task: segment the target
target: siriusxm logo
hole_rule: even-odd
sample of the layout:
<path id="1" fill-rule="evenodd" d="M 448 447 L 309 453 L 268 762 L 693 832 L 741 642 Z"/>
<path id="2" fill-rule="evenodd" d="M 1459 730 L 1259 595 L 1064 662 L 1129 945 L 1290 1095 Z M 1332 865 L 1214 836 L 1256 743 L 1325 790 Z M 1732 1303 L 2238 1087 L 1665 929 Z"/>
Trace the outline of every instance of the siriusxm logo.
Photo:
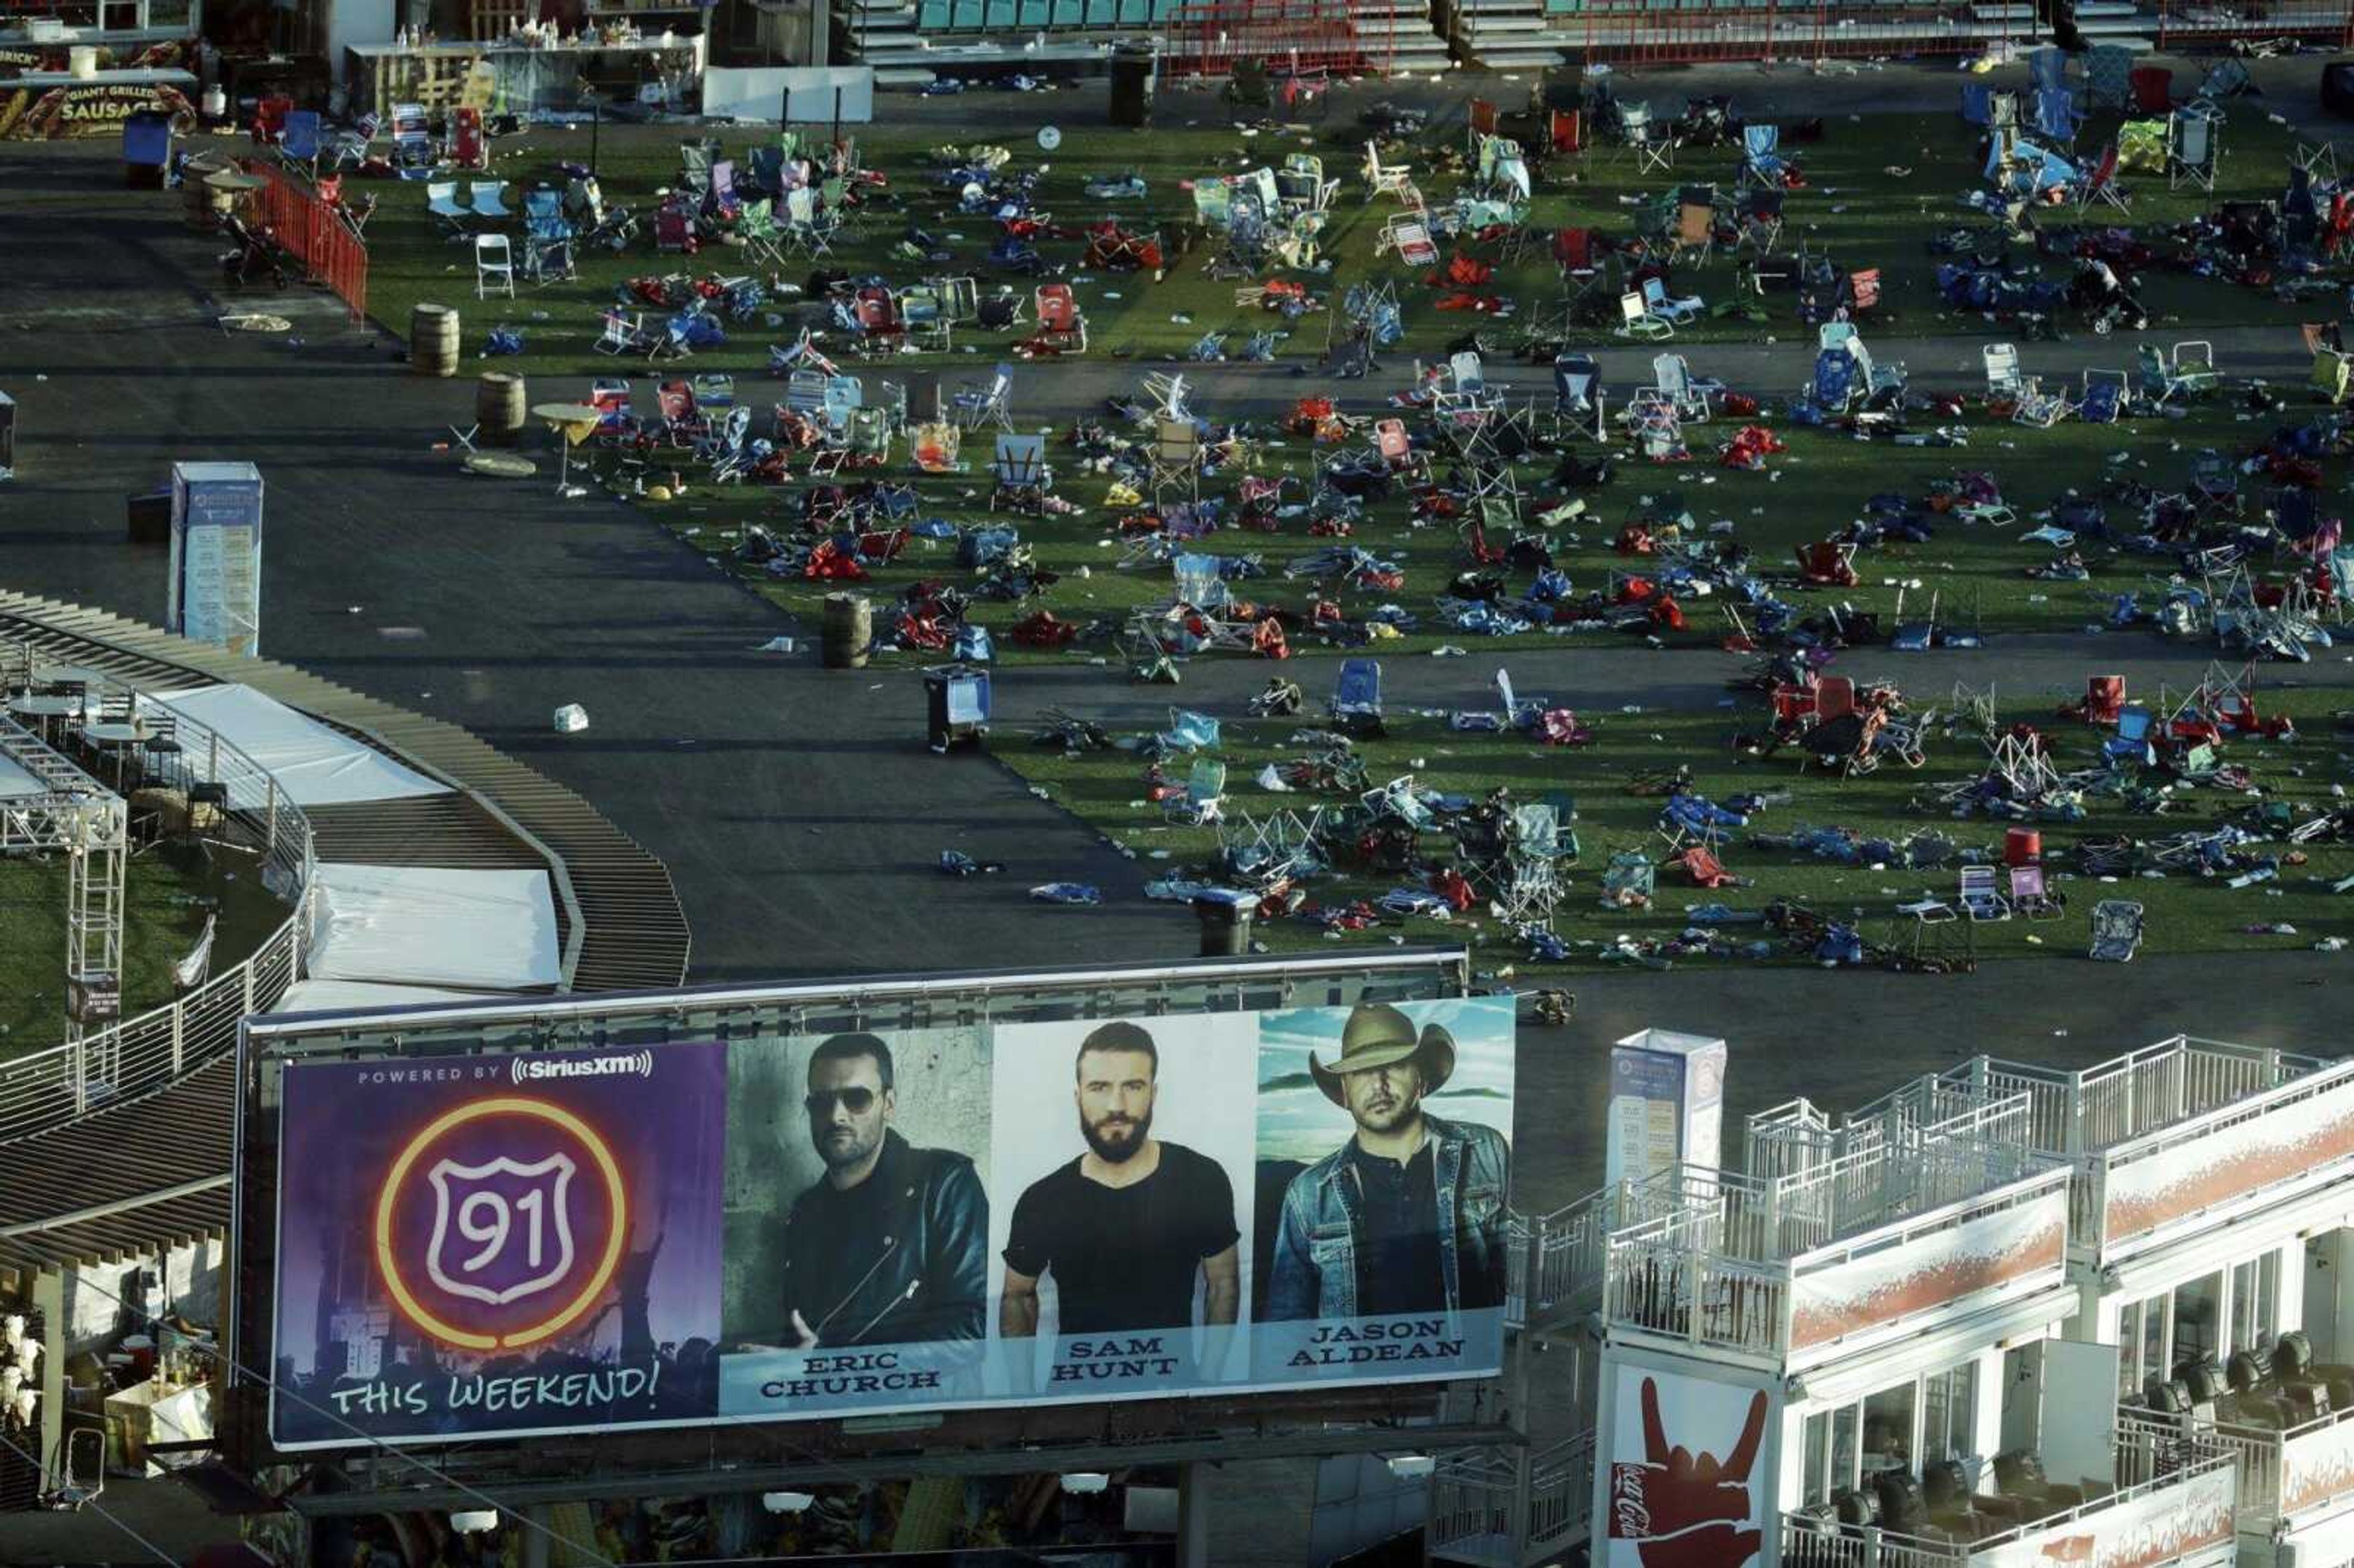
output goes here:
<path id="1" fill-rule="evenodd" d="M 613 1075 L 632 1075 L 650 1078 L 653 1072 L 653 1054 L 648 1049 L 632 1054 L 569 1060 L 558 1060 L 518 1055 L 511 1060 L 512 1079 L 517 1085 L 542 1080 Z"/>

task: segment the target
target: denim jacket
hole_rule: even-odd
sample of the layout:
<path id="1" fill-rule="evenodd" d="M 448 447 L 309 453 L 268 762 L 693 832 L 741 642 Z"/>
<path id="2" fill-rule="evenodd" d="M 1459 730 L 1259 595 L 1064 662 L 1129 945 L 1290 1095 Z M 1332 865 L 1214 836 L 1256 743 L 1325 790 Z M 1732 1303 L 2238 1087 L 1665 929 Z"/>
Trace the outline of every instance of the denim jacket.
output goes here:
<path id="1" fill-rule="evenodd" d="M 1350 1145 L 1345 1144 L 1294 1178 L 1284 1195 L 1266 1314 L 1268 1321 L 1355 1318 L 1359 1313 L 1357 1258 L 1363 1235 L 1363 1199 L 1349 1155 Z M 1500 1307 L 1504 1294 L 1504 1206 L 1508 1185 L 1509 1148 L 1501 1135 L 1485 1126 L 1455 1123 L 1425 1114 L 1426 1135 L 1435 1147 L 1434 1168 L 1445 1298 L 1449 1312 Z"/>

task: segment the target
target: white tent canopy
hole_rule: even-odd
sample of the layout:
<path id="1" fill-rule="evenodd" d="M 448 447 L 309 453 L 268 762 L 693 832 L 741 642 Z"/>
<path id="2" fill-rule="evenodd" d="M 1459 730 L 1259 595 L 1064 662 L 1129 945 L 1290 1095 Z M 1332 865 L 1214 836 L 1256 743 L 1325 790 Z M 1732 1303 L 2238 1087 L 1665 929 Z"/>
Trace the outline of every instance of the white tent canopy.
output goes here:
<path id="1" fill-rule="evenodd" d="M 430 1003 L 481 1000 L 490 993 L 428 987 L 313 979 L 294 981 L 270 1012 L 277 1013 L 366 1010 L 371 1011 Z"/>
<path id="2" fill-rule="evenodd" d="M 310 948 L 304 968 L 310 979 L 495 991 L 554 986 L 561 978 L 556 915 L 548 878 L 544 871 L 482 871 L 326 863 L 316 867 Z"/>
<path id="3" fill-rule="evenodd" d="M 275 778 L 281 798 L 298 806 L 320 806 L 449 793 L 451 789 L 246 685 L 220 684 L 144 698 L 219 735 Z M 232 807 L 255 810 L 265 803 L 269 790 L 260 780 L 235 775 L 228 780 Z"/>

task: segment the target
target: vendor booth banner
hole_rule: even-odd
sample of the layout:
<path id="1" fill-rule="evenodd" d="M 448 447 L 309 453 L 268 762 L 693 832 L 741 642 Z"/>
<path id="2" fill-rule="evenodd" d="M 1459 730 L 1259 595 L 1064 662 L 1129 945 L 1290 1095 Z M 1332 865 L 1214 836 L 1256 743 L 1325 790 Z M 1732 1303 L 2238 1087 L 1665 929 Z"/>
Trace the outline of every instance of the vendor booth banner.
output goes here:
<path id="1" fill-rule="evenodd" d="M 2219 1561 L 2229 1562 L 2234 1540 L 2237 1484 L 2233 1467 L 2222 1465 L 2054 1522 L 2008 1543 L 1972 1553 L 1974 1568 L 2147 1568 L 2154 1564 L 2197 1560 L 2201 1553 L 2217 1553 Z"/>
<path id="2" fill-rule="evenodd" d="M 2236 1107 L 2234 1118 L 2192 1138 L 2176 1131 L 2147 1150 L 2112 1150 L 2102 1181 L 2105 1245 L 2112 1246 L 2197 1213 L 2324 1171 L 2354 1151 L 2354 1075 L 2322 1088 L 2300 1084 L 2273 1093 L 2274 1103 L 2254 1115 Z"/>
<path id="3" fill-rule="evenodd" d="M 78 82 L 53 86 L 13 87 L 0 79 L 0 140 L 43 140 L 120 134 L 126 122 L 136 112 L 153 111 L 171 115 L 176 130 L 192 130 L 197 121 L 195 107 L 177 87 L 160 83 Z"/>
<path id="4" fill-rule="evenodd" d="M 271 1431 L 282 1449 L 1275 1390 L 1490 1376 L 1501 1367 L 1515 1013 L 1511 998 L 773 1037 L 640 1050 L 292 1065 L 283 1071 Z"/>
<path id="5" fill-rule="evenodd" d="M 2063 1182 L 1990 1213 L 1973 1216 L 1819 1268 L 1804 1257 L 1795 1260 L 1790 1343 L 1794 1351 L 1889 1325 L 1925 1311 L 1950 1306 L 1982 1292 L 2038 1282 L 2058 1284 L 2063 1276 L 2068 1193 Z"/>
<path id="6" fill-rule="evenodd" d="M 2354 1422 L 2341 1417 L 2324 1424 L 2317 1424 L 2285 1436 L 2282 1442 L 2279 1489 L 2281 1513 L 2285 1518 L 2354 1491 Z"/>
<path id="7" fill-rule="evenodd" d="M 1606 1464 L 1600 1478 L 1606 1547 L 1603 1568 L 1742 1568 L 1758 1556 L 1763 1542 L 1764 1510 L 1771 1481 L 1756 1472 L 1768 1423 L 1769 1397 L 1766 1391 L 1621 1363 L 1617 1368 Z"/>
<path id="8" fill-rule="evenodd" d="M 195 39 L 175 39 L 129 46 L 120 49 L 105 45 L 93 46 L 93 63 L 98 69 L 193 69 L 197 52 Z M 67 72 L 71 67 L 73 45 L 21 43 L 0 46 L 0 81 L 28 74 Z"/>

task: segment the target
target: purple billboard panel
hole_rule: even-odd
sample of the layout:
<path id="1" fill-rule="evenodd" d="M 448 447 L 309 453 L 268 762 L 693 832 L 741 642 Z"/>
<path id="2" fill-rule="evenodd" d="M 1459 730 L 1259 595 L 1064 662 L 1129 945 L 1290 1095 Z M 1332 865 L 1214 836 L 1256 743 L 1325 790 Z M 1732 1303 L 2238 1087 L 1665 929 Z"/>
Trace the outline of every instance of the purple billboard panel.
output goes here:
<path id="1" fill-rule="evenodd" d="M 284 1074 L 272 1436 L 280 1447 L 346 1446 L 360 1440 L 527 1434 L 707 1419 L 715 1407 L 714 1350 L 721 1331 L 722 1158 L 726 1075 L 724 1046 L 695 1044 L 652 1050 L 292 1065 Z"/>

